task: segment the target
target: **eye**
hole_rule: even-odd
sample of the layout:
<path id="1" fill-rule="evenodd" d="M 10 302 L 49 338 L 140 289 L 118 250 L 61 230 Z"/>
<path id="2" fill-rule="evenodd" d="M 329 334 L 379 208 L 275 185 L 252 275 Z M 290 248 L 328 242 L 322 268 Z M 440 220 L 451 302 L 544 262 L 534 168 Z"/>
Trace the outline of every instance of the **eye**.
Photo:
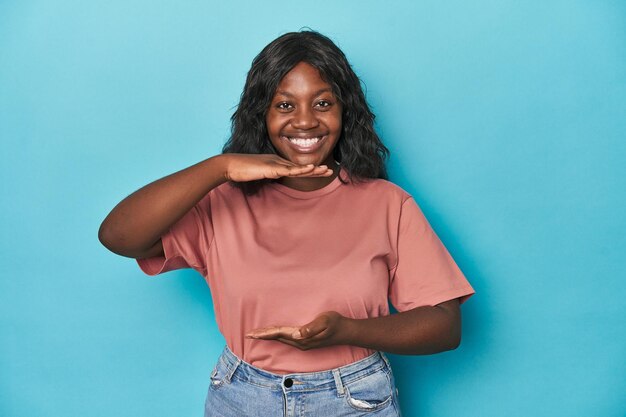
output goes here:
<path id="1" fill-rule="evenodd" d="M 290 110 L 292 107 L 290 103 L 285 102 L 281 102 L 276 105 L 276 107 L 277 109 L 282 110 Z"/>
<path id="2" fill-rule="evenodd" d="M 317 104 L 316 106 L 322 109 L 326 109 L 330 107 L 332 104 L 330 101 L 326 100 L 320 100 Z"/>

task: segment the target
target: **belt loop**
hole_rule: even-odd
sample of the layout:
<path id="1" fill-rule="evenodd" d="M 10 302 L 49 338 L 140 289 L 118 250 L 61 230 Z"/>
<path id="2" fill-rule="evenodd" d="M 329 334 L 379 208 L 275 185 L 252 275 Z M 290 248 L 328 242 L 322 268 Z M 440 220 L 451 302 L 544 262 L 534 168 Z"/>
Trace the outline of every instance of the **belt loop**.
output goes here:
<path id="1" fill-rule="evenodd" d="M 391 370 L 391 365 L 388 359 L 383 352 L 379 351 L 380 355 L 386 364 L 389 370 Z"/>
<path id="2" fill-rule="evenodd" d="M 225 380 L 229 383 L 231 382 L 231 379 L 234 373 L 238 367 L 241 363 L 241 359 L 237 358 L 235 363 L 231 365 L 227 372 L 225 376 Z"/>
<path id="3" fill-rule="evenodd" d="M 339 370 L 340 369 L 333 369 L 332 371 L 335 382 L 337 388 L 338 396 L 340 397 L 344 395 L 344 388 Z"/>

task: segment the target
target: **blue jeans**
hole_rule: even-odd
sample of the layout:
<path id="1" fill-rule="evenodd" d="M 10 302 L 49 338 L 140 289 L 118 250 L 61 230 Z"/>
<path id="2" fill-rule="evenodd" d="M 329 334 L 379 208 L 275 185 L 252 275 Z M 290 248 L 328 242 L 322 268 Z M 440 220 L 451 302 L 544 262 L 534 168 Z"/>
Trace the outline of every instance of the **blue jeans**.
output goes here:
<path id="1" fill-rule="evenodd" d="M 389 362 L 382 352 L 378 352 L 368 357 L 348 365 L 325 371 L 281 375 L 268 372 L 241 361 L 226 345 L 210 377 L 210 384 L 205 404 L 205 417 L 245 417 L 249 416 L 270 417 L 322 417 L 374 415 L 378 417 L 401 417 L 395 383 Z"/>

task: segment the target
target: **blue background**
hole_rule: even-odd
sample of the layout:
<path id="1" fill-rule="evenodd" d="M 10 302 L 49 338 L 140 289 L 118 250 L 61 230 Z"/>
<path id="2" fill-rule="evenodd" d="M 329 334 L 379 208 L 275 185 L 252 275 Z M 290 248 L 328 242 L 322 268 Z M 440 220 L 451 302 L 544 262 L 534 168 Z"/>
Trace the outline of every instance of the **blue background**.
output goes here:
<path id="1" fill-rule="evenodd" d="M 308 26 L 330 36 L 344 51 L 365 84 L 381 136 L 392 152 L 389 164 L 391 179 L 412 194 L 478 293 L 463 306 L 464 334 L 460 349 L 432 356 L 392 356 L 405 416 L 624 416 L 626 409 L 625 197 L 626 117 L 626 3 L 619 1 L 333 1 L 305 2 L 107 1 L 0 1 L 0 167 L 2 200 L 0 222 L 0 416 L 201 416 L 210 371 L 224 343 L 215 325 L 209 290 L 200 276 L 189 269 L 152 279 L 142 274 L 134 261 L 111 254 L 97 240 L 98 225 L 115 204 L 138 187 L 218 153 L 229 134 L 229 122 L 253 57 L 277 35 Z"/>

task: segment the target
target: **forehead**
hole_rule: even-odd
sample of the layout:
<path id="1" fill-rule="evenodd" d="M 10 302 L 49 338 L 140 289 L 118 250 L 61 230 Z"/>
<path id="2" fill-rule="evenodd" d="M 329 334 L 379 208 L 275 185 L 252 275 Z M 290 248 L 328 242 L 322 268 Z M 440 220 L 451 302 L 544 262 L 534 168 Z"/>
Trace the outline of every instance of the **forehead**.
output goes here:
<path id="1" fill-rule="evenodd" d="M 319 94 L 321 92 L 328 91 L 332 93 L 331 87 L 327 82 L 323 80 L 318 69 L 305 62 L 300 62 L 295 66 L 283 77 L 278 85 L 276 93 L 278 95 L 306 96 Z"/>

